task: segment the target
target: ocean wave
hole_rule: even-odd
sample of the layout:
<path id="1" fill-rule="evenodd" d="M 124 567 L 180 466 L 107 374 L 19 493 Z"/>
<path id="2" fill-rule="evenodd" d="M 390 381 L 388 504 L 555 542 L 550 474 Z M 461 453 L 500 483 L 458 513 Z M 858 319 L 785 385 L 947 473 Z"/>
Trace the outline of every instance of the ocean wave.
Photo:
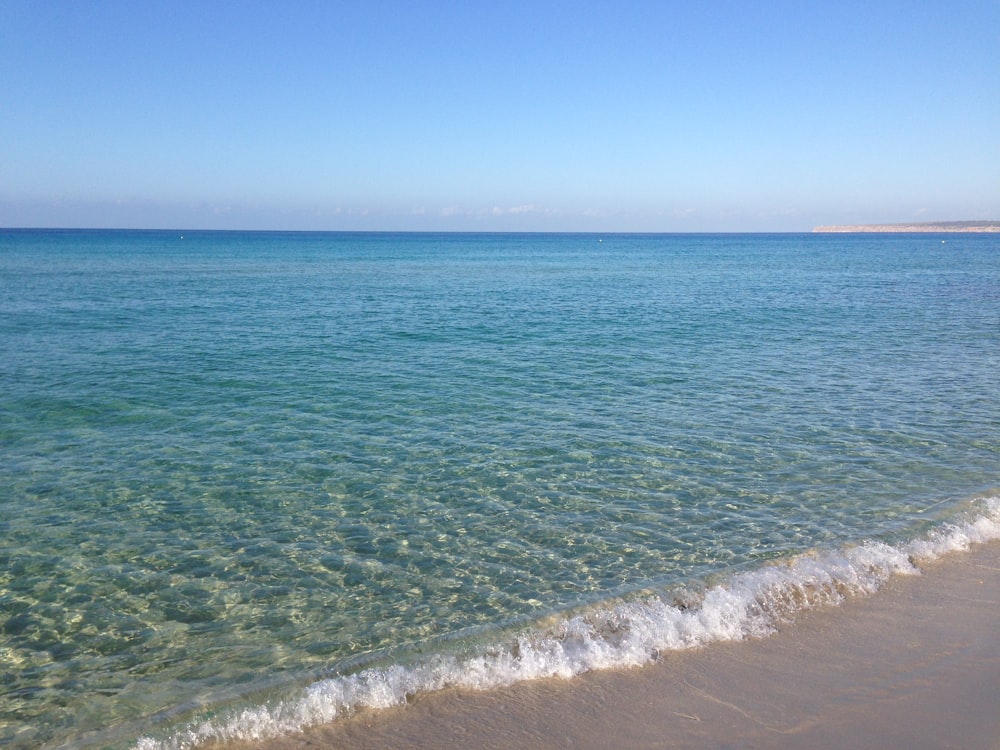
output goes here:
<path id="1" fill-rule="evenodd" d="M 208 742 L 273 739 L 345 717 L 360 709 L 382 709 L 402 704 L 417 695 L 449 688 L 484 690 L 545 677 L 569 678 L 589 671 L 636 666 L 651 662 L 662 652 L 692 648 L 716 642 L 767 636 L 803 610 L 841 603 L 845 598 L 872 594 L 893 576 L 920 574 L 919 565 L 979 543 L 1000 539 L 1000 497 L 980 498 L 968 520 L 941 524 L 917 539 L 895 545 L 875 540 L 833 551 L 815 551 L 750 571 L 739 572 L 686 602 L 664 593 L 601 606 L 530 629 L 512 640 L 465 655 L 440 654 L 415 664 L 373 668 L 317 681 L 293 698 L 192 723 L 166 739 L 140 738 L 134 750 L 186 750 Z"/>

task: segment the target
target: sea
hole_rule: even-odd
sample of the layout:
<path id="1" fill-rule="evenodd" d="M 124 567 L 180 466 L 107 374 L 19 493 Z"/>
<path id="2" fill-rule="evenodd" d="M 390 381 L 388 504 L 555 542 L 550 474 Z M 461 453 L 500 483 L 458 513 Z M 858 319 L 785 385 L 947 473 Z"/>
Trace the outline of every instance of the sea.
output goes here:
<path id="1" fill-rule="evenodd" d="M 185 749 L 232 739 L 270 739 L 451 687 L 484 690 L 525 680 L 645 664 L 672 650 L 765 636 L 806 610 L 874 592 L 892 576 L 917 573 L 921 562 L 1000 536 L 1000 234 L 647 234 L 336 233 L 2 229 L 0 233 L 0 745 L 12 748 Z"/>

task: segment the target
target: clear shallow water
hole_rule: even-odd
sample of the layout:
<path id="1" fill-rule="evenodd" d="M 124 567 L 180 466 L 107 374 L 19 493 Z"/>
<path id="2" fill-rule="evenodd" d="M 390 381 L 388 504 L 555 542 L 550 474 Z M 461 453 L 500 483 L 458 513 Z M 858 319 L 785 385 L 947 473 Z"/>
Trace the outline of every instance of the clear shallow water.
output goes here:
<path id="1" fill-rule="evenodd" d="M 476 674 L 478 653 L 495 655 L 486 671 L 531 677 L 557 662 L 545 633 L 581 621 L 640 621 L 619 611 L 662 591 L 668 614 L 641 614 L 664 626 L 678 616 L 668 602 L 723 579 L 733 591 L 744 574 L 763 587 L 774 563 L 822 553 L 825 571 L 840 569 L 842 551 L 887 541 L 876 568 L 965 517 L 995 519 L 996 506 L 969 501 L 995 493 L 1000 460 L 1000 239 L 986 235 L 766 235 L 673 236 L 311 234 L 0 231 L 0 742 L 16 747 L 130 746 L 143 734 L 180 746 L 197 738 L 188 728 L 212 717 L 215 736 L 239 733 L 248 708 L 276 728 L 330 717 L 358 702 L 378 703 L 348 680 L 384 685 L 390 697 L 437 686 L 442 674 Z M 428 678 L 421 664 L 455 658 Z M 621 656 L 633 647 L 606 637 Z"/>

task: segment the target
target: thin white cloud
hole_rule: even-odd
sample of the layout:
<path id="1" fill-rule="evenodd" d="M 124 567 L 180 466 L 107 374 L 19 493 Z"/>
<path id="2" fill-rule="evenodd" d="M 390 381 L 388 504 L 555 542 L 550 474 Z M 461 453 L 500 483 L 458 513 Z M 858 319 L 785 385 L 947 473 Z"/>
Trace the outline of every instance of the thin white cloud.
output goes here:
<path id="1" fill-rule="evenodd" d="M 439 210 L 439 215 L 443 217 L 461 217 L 480 218 L 491 217 L 495 218 L 529 216 L 558 216 L 560 212 L 554 209 L 532 204 L 522 204 L 508 207 L 496 206 L 491 208 L 467 209 L 457 205 L 448 206 Z"/>
<path id="2" fill-rule="evenodd" d="M 492 216 L 510 216 L 533 215 L 551 215 L 555 212 L 551 209 L 537 206 L 533 204 L 525 204 L 506 208 L 494 207 L 490 212 Z"/>

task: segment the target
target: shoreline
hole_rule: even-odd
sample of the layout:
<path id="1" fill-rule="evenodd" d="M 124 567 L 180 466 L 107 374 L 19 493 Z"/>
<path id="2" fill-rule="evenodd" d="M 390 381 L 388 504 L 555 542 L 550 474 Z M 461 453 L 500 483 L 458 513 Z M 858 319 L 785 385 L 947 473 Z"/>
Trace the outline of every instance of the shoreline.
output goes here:
<path id="1" fill-rule="evenodd" d="M 961 222 L 944 222 L 897 224 L 836 225 L 830 225 L 818 226 L 813 229 L 813 233 L 995 233 L 1000 232 L 1000 221 L 963 221 Z"/>
<path id="2" fill-rule="evenodd" d="M 718 643 L 688 651 L 665 653 L 656 664 L 632 669 L 591 672 L 569 680 L 549 678 L 480 693 L 454 689 L 416 697 L 408 705 L 379 711 L 361 711 L 351 717 L 278 740 L 224 746 L 265 750 L 345 750 L 499 748 L 600 750 L 612 746 L 636 748 L 758 748 L 762 750 L 809 747 L 819 750 L 847 747 L 997 749 L 1000 745 L 1000 629 L 994 619 L 1000 611 L 1000 543 L 994 540 L 922 565 L 923 576 L 896 576 L 875 594 L 803 613 L 768 638 Z"/>

